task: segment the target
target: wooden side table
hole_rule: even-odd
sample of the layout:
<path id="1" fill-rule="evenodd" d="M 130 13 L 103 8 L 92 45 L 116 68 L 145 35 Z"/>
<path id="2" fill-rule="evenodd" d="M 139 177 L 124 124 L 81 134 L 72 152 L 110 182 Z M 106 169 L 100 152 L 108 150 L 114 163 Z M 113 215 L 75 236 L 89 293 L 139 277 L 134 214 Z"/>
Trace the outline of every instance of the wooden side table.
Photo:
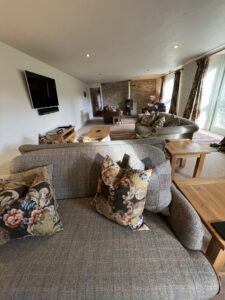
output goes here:
<path id="1" fill-rule="evenodd" d="M 58 127 L 53 130 L 47 132 L 46 135 L 53 141 L 57 141 L 60 143 L 66 144 L 67 143 L 72 143 L 74 140 L 76 136 L 75 127 L 73 126 L 69 126 L 67 127 Z"/>
<path id="2" fill-rule="evenodd" d="M 203 147 L 197 143 L 195 143 L 188 139 L 180 139 L 178 140 L 169 140 L 165 147 L 166 150 L 170 156 L 172 172 L 172 178 L 174 178 L 177 161 L 177 159 L 181 159 L 181 163 L 180 166 L 183 167 L 185 166 L 185 162 L 186 158 L 195 157 L 197 158 L 194 170 L 193 177 L 200 177 L 204 163 L 205 157 L 208 152 Z"/>
<path id="3" fill-rule="evenodd" d="M 176 178 L 174 182 L 177 187 L 184 195 L 197 212 L 205 225 L 210 232 L 212 236 L 212 238 L 206 251 L 206 255 L 212 264 L 218 275 L 225 275 L 225 272 L 223 272 L 223 268 L 225 263 L 225 242 L 216 231 L 210 223 L 220 221 L 225 221 L 225 177 L 210 177 L 208 178 L 190 178 L 181 179 Z"/>

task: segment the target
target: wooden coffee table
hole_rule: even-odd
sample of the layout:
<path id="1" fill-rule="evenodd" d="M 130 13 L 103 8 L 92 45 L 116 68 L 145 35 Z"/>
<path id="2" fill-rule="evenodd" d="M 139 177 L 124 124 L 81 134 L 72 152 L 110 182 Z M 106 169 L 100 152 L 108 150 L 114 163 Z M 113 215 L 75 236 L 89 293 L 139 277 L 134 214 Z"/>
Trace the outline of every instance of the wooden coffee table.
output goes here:
<path id="1" fill-rule="evenodd" d="M 225 221 L 225 177 L 210 177 L 208 178 L 202 178 L 180 179 L 176 178 L 174 182 L 177 187 L 183 194 L 195 209 L 203 222 L 212 235 L 212 238 L 207 249 L 206 254 L 216 271 L 220 275 L 225 275 L 225 272 L 222 272 L 225 262 L 225 242 L 215 230 L 212 226 L 210 222 Z"/>
<path id="2" fill-rule="evenodd" d="M 192 140 L 186 139 L 180 139 L 178 140 L 168 140 L 165 147 L 166 150 L 170 156 L 172 172 L 172 178 L 174 178 L 177 160 L 177 159 L 181 159 L 181 163 L 180 166 L 183 167 L 185 166 L 185 162 L 186 158 L 195 157 L 197 158 L 196 163 L 194 170 L 193 177 L 199 177 L 201 173 L 203 166 L 206 154 L 210 152 L 206 151 L 200 144 L 190 141 Z"/>
<path id="3" fill-rule="evenodd" d="M 110 126 L 99 126 L 97 127 L 93 127 L 83 138 L 83 142 L 106 141 L 110 141 Z"/>

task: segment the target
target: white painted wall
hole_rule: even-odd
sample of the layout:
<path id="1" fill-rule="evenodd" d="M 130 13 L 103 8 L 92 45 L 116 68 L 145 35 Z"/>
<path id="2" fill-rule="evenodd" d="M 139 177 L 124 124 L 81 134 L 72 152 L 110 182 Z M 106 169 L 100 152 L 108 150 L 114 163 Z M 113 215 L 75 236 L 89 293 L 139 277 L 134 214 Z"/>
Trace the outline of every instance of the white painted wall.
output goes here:
<path id="1" fill-rule="evenodd" d="M 17 149 L 21 144 L 30 143 L 38 143 L 38 135 L 59 126 L 71 124 L 75 125 L 77 130 L 85 123 L 91 111 L 91 106 L 90 102 L 88 85 L 28 55 L 0 42 L 0 174 L 7 173 L 10 160 L 19 153 Z M 59 102 L 59 112 L 46 115 L 40 116 L 37 111 L 31 107 L 23 72 L 25 69 L 36 73 L 50 77 L 55 78 Z M 83 91 L 87 91 L 87 98 L 84 98 Z"/>

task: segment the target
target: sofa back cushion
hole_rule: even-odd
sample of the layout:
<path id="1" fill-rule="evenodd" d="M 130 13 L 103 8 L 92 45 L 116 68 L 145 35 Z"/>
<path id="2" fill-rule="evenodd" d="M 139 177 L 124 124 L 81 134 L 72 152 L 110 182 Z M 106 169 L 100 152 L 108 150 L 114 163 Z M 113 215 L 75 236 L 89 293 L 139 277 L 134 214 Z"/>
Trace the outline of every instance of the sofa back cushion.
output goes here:
<path id="1" fill-rule="evenodd" d="M 168 207 L 172 199 L 171 192 L 171 169 L 170 162 L 171 161 L 167 160 L 157 165 L 152 164 L 150 164 L 146 162 L 144 167 L 151 168 L 152 168 L 152 174 L 146 198 L 145 207 L 146 210 L 156 213 L 160 212 L 164 214 L 165 215 L 169 215 L 169 211 Z"/>
<path id="2" fill-rule="evenodd" d="M 155 147 L 147 144 L 129 144 L 123 143 L 113 144 L 109 143 L 103 145 L 100 143 L 94 146 L 87 144 L 77 147 L 73 147 L 49 149 L 45 149 L 26 153 L 15 158 L 11 163 L 11 172 L 15 173 L 27 170 L 36 167 L 53 164 L 53 181 L 55 188 L 57 199 L 66 199 L 80 197 L 85 197 L 94 196 L 96 191 L 98 179 L 99 178 L 103 157 L 109 155 L 115 161 L 119 161 L 125 152 L 131 157 L 131 164 L 135 165 L 136 163 L 145 158 L 148 157 L 157 165 L 164 161 L 165 161 L 165 155 L 162 151 Z"/>
<path id="3" fill-rule="evenodd" d="M 175 116 L 177 115 L 172 114 L 165 122 L 163 126 L 165 127 L 178 126 L 180 125 L 180 121 L 179 117 Z"/>

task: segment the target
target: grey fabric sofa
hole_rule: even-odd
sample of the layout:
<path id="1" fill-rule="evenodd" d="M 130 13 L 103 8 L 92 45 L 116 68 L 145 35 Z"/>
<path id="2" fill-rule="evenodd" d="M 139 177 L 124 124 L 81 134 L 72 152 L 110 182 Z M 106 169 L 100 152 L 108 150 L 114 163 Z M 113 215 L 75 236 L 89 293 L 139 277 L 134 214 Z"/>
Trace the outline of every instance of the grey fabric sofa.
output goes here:
<path id="1" fill-rule="evenodd" d="M 90 143 L 78 143 L 58 144 L 42 144 L 38 145 L 32 144 L 25 144 L 20 146 L 18 151 L 22 154 L 33 151 L 41 150 L 46 149 L 56 149 L 63 148 L 61 149 L 70 148 L 81 148 L 86 146 L 87 144 L 90 148 L 91 147 L 99 146 L 99 142 L 94 142 Z M 151 145 L 158 148 L 163 151 L 164 151 L 165 147 L 165 140 L 158 138 L 153 138 L 155 137 L 148 139 L 141 139 L 127 140 L 111 141 L 101 142 L 101 145 L 109 145 L 112 147 L 116 145 L 125 145 L 142 144 L 146 144 Z"/>
<path id="2" fill-rule="evenodd" d="M 160 128 L 157 129 L 155 134 L 153 135 L 155 136 L 162 139 L 173 139 L 188 138 L 192 139 L 193 133 L 197 131 L 198 131 L 199 127 L 196 123 L 192 121 L 178 116 L 179 122 L 179 126 L 164 127 Z M 151 127 L 142 125 L 140 122 L 140 120 L 143 115 L 144 114 L 140 114 L 138 120 L 135 125 L 135 132 L 139 135 L 146 135 L 150 133 L 151 131 Z M 171 114 L 162 112 L 161 113 L 160 111 L 159 116 L 164 116 L 167 121 L 171 116 Z"/>
<path id="3" fill-rule="evenodd" d="M 100 168 L 99 156 L 108 154 L 115 160 L 120 160 L 123 153 L 127 153 L 134 159 L 144 159 L 148 156 L 156 165 L 165 160 L 165 155 L 160 149 L 149 144 L 133 143 L 122 142 L 111 143 L 70 147 L 60 147 L 53 149 L 43 149 L 27 152 L 13 159 L 11 166 L 11 173 L 19 172 L 42 165 L 53 164 L 53 180 L 59 205 L 59 211 L 64 227 L 63 231 L 49 237 L 35 237 L 11 241 L 1 246 L 0 257 L 1 270 L 0 275 L 0 299 L 8 300 L 45 299 L 51 300 L 62 299 L 98 299 L 102 300 L 121 299 L 145 300 L 154 299 L 209 299 L 219 292 L 218 279 L 211 265 L 205 257 L 199 250 L 202 244 L 203 234 L 201 221 L 195 211 L 173 185 L 172 190 L 173 199 L 168 220 L 159 214 L 144 212 L 144 220 L 151 230 L 140 232 L 134 232 L 108 220 L 96 213 L 90 204 L 96 189 Z M 184 218 L 176 218 L 179 213 L 183 213 Z M 185 245 L 190 248 L 198 251 L 186 250 Z M 191 227 L 193 232 L 188 232 Z"/>

